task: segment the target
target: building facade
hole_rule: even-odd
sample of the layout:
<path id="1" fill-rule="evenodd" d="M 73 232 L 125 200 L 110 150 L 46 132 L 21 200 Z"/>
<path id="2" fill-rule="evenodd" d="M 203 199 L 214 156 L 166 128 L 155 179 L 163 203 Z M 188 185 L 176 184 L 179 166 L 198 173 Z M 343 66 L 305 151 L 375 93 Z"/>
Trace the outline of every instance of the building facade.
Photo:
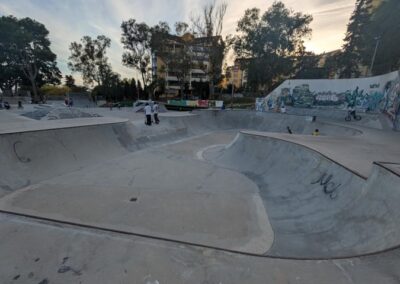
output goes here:
<path id="1" fill-rule="evenodd" d="M 165 40 L 162 52 L 153 51 L 152 60 L 152 66 L 153 78 L 165 79 L 165 90 L 167 94 L 174 95 L 178 95 L 184 86 L 186 90 L 191 91 L 196 82 L 209 83 L 210 59 L 210 54 L 212 46 L 212 41 L 216 39 L 216 37 L 206 38 L 208 37 L 203 37 L 195 38 L 192 34 L 188 33 L 182 36 L 177 36 L 169 35 Z"/>
<path id="2" fill-rule="evenodd" d="M 234 65 L 226 68 L 226 77 L 228 81 L 228 83 L 235 86 L 235 89 L 241 89 L 246 85 L 247 81 L 247 73 L 245 69 L 242 65 L 239 60 L 235 60 Z"/>

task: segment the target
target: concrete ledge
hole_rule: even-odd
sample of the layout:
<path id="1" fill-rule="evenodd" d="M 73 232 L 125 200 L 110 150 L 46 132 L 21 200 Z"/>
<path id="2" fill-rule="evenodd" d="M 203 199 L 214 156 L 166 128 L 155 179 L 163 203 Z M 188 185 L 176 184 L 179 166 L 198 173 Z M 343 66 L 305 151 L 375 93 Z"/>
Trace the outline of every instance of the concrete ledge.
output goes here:
<path id="1" fill-rule="evenodd" d="M 101 125 L 112 124 L 124 123 L 130 121 L 127 119 L 114 118 L 106 117 L 97 117 L 93 118 L 84 118 L 55 120 L 45 121 L 24 121 L 14 122 L 0 123 L 0 135 L 6 134 L 21 133 L 41 131 L 59 129 L 72 128 Z"/>
<path id="2" fill-rule="evenodd" d="M 384 163 L 385 168 L 392 171 L 400 171 L 398 166 L 394 167 L 397 161 L 400 161 L 400 157 L 399 153 L 394 153 L 390 151 L 390 147 L 385 147 L 382 141 L 386 140 L 386 146 L 396 142 L 392 138 L 382 139 L 380 144 L 372 143 L 363 135 L 352 137 L 337 137 L 321 136 L 317 137 L 309 135 L 294 135 L 278 133 L 251 131 L 240 131 L 246 135 L 252 135 L 270 138 L 293 143 L 307 148 L 314 151 L 335 163 L 345 168 L 354 174 L 366 180 L 370 175 L 375 161 L 381 161 L 389 157 L 391 158 L 380 164 Z"/>
<path id="3" fill-rule="evenodd" d="M 374 164 L 379 166 L 389 171 L 395 175 L 399 177 L 400 177 L 400 163 L 396 163 L 378 162 L 374 162 Z"/>

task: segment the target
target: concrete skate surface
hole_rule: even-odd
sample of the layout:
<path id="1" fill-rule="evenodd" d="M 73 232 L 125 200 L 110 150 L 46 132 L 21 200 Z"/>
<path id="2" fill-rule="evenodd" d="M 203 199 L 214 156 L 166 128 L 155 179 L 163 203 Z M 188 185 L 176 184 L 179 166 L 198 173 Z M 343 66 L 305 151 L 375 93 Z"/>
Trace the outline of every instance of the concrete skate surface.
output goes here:
<path id="1" fill-rule="evenodd" d="M 189 113 L 170 112 L 160 115 L 161 125 L 145 126 L 143 115 L 127 110 L 92 109 L 88 112 L 102 117 L 39 121 L 20 116 L 17 112 L 0 112 L 0 145 L 1 149 L 0 212 L 0 283 L 300 283 L 398 283 L 400 276 L 397 267 L 399 260 L 400 228 L 398 211 L 400 183 L 400 135 L 377 125 L 382 120 L 371 116 L 369 125 L 345 124 L 341 118 L 334 119 L 322 118 L 313 123 L 304 115 L 258 114 L 248 111 L 205 111 Z M 322 136 L 316 137 L 309 135 L 318 127 Z M 295 134 L 286 134 L 287 125 Z"/>

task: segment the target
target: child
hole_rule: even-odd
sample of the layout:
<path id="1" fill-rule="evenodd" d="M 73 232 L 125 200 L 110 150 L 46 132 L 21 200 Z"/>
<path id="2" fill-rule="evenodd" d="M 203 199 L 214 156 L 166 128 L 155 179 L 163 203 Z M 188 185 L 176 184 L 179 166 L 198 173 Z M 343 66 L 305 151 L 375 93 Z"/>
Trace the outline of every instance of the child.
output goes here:
<path id="1" fill-rule="evenodd" d="M 146 118 L 146 125 L 151 126 L 152 122 L 151 117 L 152 110 L 150 105 L 148 104 L 150 103 L 146 103 L 145 108 L 144 106 L 144 110 Z"/>

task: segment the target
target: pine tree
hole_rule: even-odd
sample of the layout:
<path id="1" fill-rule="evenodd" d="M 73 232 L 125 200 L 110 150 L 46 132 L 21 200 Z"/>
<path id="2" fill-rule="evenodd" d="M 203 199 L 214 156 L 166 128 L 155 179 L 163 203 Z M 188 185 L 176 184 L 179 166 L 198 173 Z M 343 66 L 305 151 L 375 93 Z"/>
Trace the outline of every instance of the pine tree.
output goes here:
<path id="1" fill-rule="evenodd" d="M 351 17 L 349 22 L 348 27 L 344 40 L 345 44 L 343 46 L 343 53 L 340 59 L 340 64 L 341 68 L 340 77 L 345 78 L 357 77 L 361 74 L 359 68 L 362 61 L 361 51 L 365 42 L 365 38 L 366 26 L 370 19 L 370 15 L 372 0 L 357 0 L 355 9 Z"/>
<path id="2" fill-rule="evenodd" d="M 365 28 L 364 39 L 364 43 L 362 53 L 362 60 L 364 65 L 370 66 L 371 62 L 376 46 L 376 41 L 379 40 L 379 45 L 377 51 L 376 57 L 372 71 L 373 76 L 386 73 L 400 69 L 400 20 L 399 14 L 400 8 L 400 0 L 384 0 L 373 12 L 368 23 Z"/>

